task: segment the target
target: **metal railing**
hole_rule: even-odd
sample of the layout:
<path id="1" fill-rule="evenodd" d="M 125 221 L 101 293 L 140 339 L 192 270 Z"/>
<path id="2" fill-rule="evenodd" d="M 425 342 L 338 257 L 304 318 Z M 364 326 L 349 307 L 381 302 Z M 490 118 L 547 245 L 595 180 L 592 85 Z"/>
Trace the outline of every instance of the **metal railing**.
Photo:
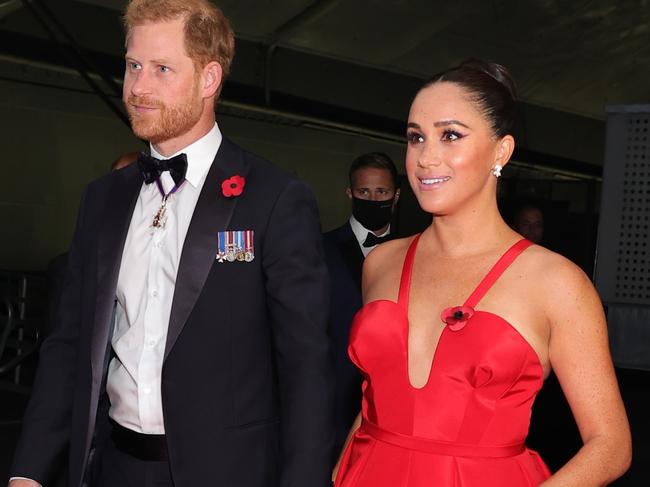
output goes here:
<path id="1" fill-rule="evenodd" d="M 7 271 L 0 271 L 0 387 L 22 393 L 29 393 L 31 386 L 31 374 L 25 374 L 24 366 L 29 365 L 34 370 L 36 361 L 35 354 L 39 346 L 40 329 L 47 318 L 47 293 L 45 276 Z"/>

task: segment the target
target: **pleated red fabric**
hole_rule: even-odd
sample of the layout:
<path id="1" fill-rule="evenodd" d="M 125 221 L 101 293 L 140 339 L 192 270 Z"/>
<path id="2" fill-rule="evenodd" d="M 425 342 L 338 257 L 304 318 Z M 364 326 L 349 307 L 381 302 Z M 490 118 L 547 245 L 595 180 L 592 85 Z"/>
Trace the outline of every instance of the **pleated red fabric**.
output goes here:
<path id="1" fill-rule="evenodd" d="M 482 297 L 517 256 L 531 244 L 527 239 L 517 242 L 498 261 L 463 305 L 445 310 L 442 317 L 447 324 L 438 342 L 427 383 L 421 388 L 412 387 L 408 373 L 408 302 L 411 273 L 419 235 L 412 241 L 404 262 L 398 301 L 380 300 L 367 303 L 355 316 L 350 335 L 349 355 L 364 375 L 362 411 L 363 421 L 344 453 L 335 483 L 337 487 L 535 487 L 551 474 L 539 455 L 525 446 L 533 401 L 543 382 L 543 370 L 536 352 L 515 328 L 496 314 L 474 309 Z"/>

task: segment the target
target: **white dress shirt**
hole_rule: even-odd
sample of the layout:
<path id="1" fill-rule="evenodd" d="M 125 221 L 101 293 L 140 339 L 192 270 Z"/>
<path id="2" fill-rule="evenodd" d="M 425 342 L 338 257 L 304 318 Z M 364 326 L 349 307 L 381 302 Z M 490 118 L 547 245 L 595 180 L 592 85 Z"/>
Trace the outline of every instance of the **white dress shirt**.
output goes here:
<path id="1" fill-rule="evenodd" d="M 364 247 L 363 243 L 366 239 L 369 233 L 374 233 L 367 229 L 352 215 L 349 220 L 350 225 L 355 236 L 359 244 L 361 251 L 363 252 L 364 258 L 377 246 Z M 380 235 L 375 236 L 380 237 L 386 236 L 390 234 L 390 225 L 385 229 L 387 230 Z"/>
<path id="2" fill-rule="evenodd" d="M 162 196 L 156 183 L 143 184 L 134 209 L 123 251 L 116 293 L 116 320 L 111 344 L 116 355 L 111 361 L 108 368 L 107 389 L 111 405 L 108 415 L 122 426 L 141 433 L 152 434 L 164 434 L 161 391 L 161 373 L 175 283 L 182 250 L 194 209 L 209 170 L 222 141 L 221 133 L 216 123 L 208 134 L 175 154 L 185 153 L 188 161 L 186 180 L 167 200 L 164 227 L 152 228 L 152 222 L 162 203 Z M 167 171 L 160 176 L 165 192 L 169 192 L 175 183 Z M 160 159 L 164 158 L 151 147 L 151 155 Z"/>

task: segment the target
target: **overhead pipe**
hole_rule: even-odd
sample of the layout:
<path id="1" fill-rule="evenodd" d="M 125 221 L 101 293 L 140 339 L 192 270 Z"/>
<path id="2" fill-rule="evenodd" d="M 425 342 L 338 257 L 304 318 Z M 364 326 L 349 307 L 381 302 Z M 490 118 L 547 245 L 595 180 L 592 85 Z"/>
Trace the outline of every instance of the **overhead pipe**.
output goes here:
<path id="1" fill-rule="evenodd" d="M 92 57 L 88 57 L 73 36 L 69 32 L 67 28 L 63 24 L 54 14 L 46 4 L 41 0 L 34 0 L 68 42 L 79 59 L 89 68 L 101 77 L 104 82 L 108 85 L 117 97 L 121 98 L 122 94 L 122 88 L 115 82 L 113 78 L 104 71 L 101 67 L 94 63 Z"/>
<path id="2" fill-rule="evenodd" d="M 20 0 L 6 0 L 0 2 L 0 19 L 4 18 L 21 7 Z"/>
<path id="3" fill-rule="evenodd" d="M 23 4 L 31 13 L 60 51 L 68 60 L 75 69 L 91 88 L 102 100 L 115 115 L 124 123 L 130 127 L 130 122 L 120 106 L 116 105 L 110 97 L 105 94 L 99 85 L 95 82 L 84 68 L 79 64 L 78 59 L 71 55 L 68 49 L 63 46 L 52 29 L 39 11 L 35 5 L 36 4 L 43 8 L 42 3 L 38 0 L 21 0 Z M 109 85 L 114 86 L 114 83 L 109 83 Z"/>

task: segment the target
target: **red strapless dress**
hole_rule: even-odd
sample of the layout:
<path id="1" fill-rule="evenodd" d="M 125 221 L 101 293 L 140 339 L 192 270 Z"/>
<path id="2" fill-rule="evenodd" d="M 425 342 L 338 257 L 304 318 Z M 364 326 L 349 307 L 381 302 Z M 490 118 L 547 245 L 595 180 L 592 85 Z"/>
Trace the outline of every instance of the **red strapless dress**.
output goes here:
<path id="1" fill-rule="evenodd" d="M 362 411 L 362 423 L 344 453 L 335 483 L 335 487 L 521 487 L 536 486 L 550 476 L 550 472 L 536 452 L 527 449 L 524 442 L 528 432 L 532 404 L 543 383 L 543 369 L 535 351 L 516 329 L 496 314 L 474 309 L 482 297 L 508 266 L 531 242 L 520 240 L 505 253 L 462 306 L 446 310 L 443 317 L 447 325 L 439 338 L 427 384 L 419 390 L 410 384 L 408 373 L 408 300 L 413 260 L 419 237 L 415 237 L 408 251 L 403 266 L 398 302 L 380 300 L 367 303 L 355 316 L 350 335 L 349 355 L 364 375 Z"/>

